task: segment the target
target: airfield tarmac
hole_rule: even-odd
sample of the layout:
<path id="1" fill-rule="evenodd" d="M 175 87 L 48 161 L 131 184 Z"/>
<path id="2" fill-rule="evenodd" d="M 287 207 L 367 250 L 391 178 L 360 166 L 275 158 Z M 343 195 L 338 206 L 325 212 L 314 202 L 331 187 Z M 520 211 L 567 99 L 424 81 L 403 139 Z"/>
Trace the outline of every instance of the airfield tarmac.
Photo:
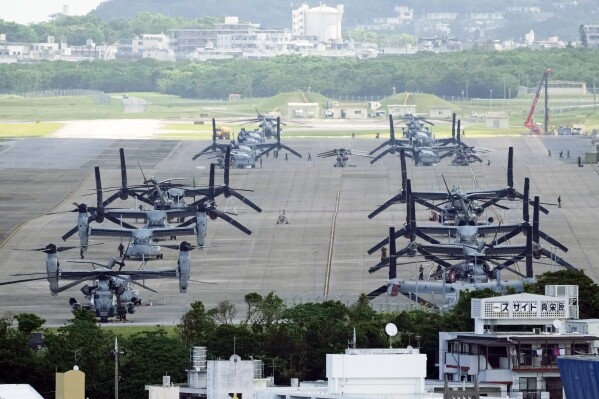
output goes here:
<path id="1" fill-rule="evenodd" d="M 218 198 L 219 209 L 238 213 L 236 219 L 254 232 L 248 237 L 224 221 L 209 221 L 205 248 L 193 252 L 192 279 L 216 284 L 192 283 L 188 294 L 179 294 L 177 280 L 158 280 L 146 281 L 158 294 L 142 290 L 143 305 L 128 320 L 139 323 L 177 323 L 192 301 L 202 301 L 209 310 L 225 299 L 236 305 L 238 319 L 244 315 L 244 295 L 253 291 L 265 295 L 273 291 L 289 304 L 320 300 L 325 296 L 351 305 L 361 293 L 367 293 L 387 282 L 386 269 L 370 275 L 367 269 L 378 262 L 380 254 L 367 255 L 366 250 L 386 236 L 389 225 L 400 226 L 405 222 L 404 205 L 394 205 L 370 221 L 366 216 L 377 206 L 397 193 L 401 185 L 399 157 L 390 155 L 371 166 L 367 158 L 351 157 L 355 167 L 333 168 L 334 158 L 319 159 L 316 153 L 351 145 L 349 138 L 286 139 L 282 141 L 305 156 L 301 160 L 292 155 L 285 161 L 283 150 L 276 160 L 272 154 L 263 160 L 263 167 L 252 170 L 231 170 L 231 187 L 254 190 L 242 193 L 262 208 L 263 213 L 256 213 L 236 199 Z M 191 160 L 192 156 L 211 143 L 204 141 L 153 140 L 156 121 L 127 121 L 125 125 L 110 120 L 69 123 L 52 138 L 5 141 L 0 144 L 0 213 L 0 281 L 14 280 L 14 273 L 45 273 L 45 254 L 14 249 L 39 248 L 51 242 L 60 245 L 79 245 L 76 234 L 63 244 L 60 236 L 76 224 L 77 213 L 47 213 L 73 210 L 75 202 L 95 203 L 93 166 L 100 166 L 104 188 L 120 186 L 118 147 L 125 147 L 129 184 L 143 183 L 138 160 L 147 176 L 155 175 L 159 180 L 171 177 L 195 177 L 197 185 L 207 184 L 209 159 Z M 590 139 L 582 137 L 502 137 L 482 139 L 465 137 L 466 144 L 494 149 L 484 156 L 485 163 L 464 167 L 450 166 L 448 159 L 433 167 L 415 167 L 408 159 L 408 174 L 414 190 L 445 190 L 442 178 L 464 190 L 506 187 L 507 147 L 514 146 L 514 187 L 522 191 L 524 177 L 531 178 L 531 197 L 538 194 L 543 202 L 555 204 L 558 196 L 562 197 L 562 209 L 551 205 L 549 215 L 541 214 L 541 229 L 569 247 L 569 252 L 557 254 L 599 282 L 597 234 L 599 195 L 599 170 L 595 164 L 577 168 L 576 157 L 590 147 Z M 85 301 L 77 288 L 53 296 L 49 294 L 47 280 L 0 287 L 0 312 L 33 312 L 46 319 L 49 325 L 59 325 L 71 318 L 69 298 Z M 94 239 L 90 242 L 104 242 L 89 249 L 85 259 L 102 262 L 117 254 L 118 238 Z M 521 220 L 521 201 L 504 202 L 510 209 L 487 214 L 506 223 Z M 420 262 L 428 270 L 435 267 L 417 257 L 416 263 L 398 267 L 398 278 L 415 279 Z M 146 269 L 176 266 L 177 251 L 165 249 L 165 260 L 147 262 Z M 87 265 L 68 264 L 67 259 L 78 259 L 77 249 L 59 253 L 62 269 L 88 269 Z M 370 151 L 384 140 L 383 134 L 380 139 L 356 139 L 352 149 Z M 391 305 L 406 306 L 407 298 L 383 298 L 374 303 L 382 309 Z M 556 269 L 548 258 L 535 261 L 535 274 Z M 420 223 L 428 222 L 428 211 L 419 207 L 417 214 Z M 290 224 L 275 224 L 281 210 L 285 210 Z M 134 201 L 112 203 L 116 207 L 134 206 Z M 127 267 L 138 268 L 141 262 L 129 260 Z M 178 237 L 174 244 L 184 239 L 194 243 L 195 237 Z M 402 238 L 396 243 L 402 248 L 408 240 Z M 222 170 L 217 175 L 217 184 L 222 182 Z M 559 150 L 564 150 L 564 159 L 559 159 Z M 513 278 L 504 272 L 502 278 Z M 572 158 L 565 158 L 568 149 Z"/>

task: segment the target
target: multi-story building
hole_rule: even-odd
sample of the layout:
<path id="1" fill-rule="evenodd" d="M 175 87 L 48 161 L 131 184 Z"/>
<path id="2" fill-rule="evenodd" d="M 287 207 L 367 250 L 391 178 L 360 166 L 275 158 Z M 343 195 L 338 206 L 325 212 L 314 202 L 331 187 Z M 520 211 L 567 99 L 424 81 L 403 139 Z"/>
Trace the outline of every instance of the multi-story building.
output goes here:
<path id="1" fill-rule="evenodd" d="M 414 9 L 408 7 L 402 6 L 396 6 L 394 9 L 395 15 L 392 17 L 378 18 L 374 18 L 373 22 L 378 25 L 386 25 L 390 26 L 397 25 L 403 25 L 410 24 L 414 22 Z"/>
<path id="2" fill-rule="evenodd" d="M 599 25 L 583 25 L 581 34 L 585 36 L 588 48 L 599 48 Z"/>
<path id="3" fill-rule="evenodd" d="M 581 332 L 572 332 L 576 322 L 567 330 L 567 319 L 578 319 L 578 286 L 547 286 L 545 295 L 520 294 L 472 300 L 471 315 L 475 322 L 475 332 L 443 332 L 439 334 L 439 357 L 440 377 L 445 377 L 451 381 L 470 381 L 476 379 L 481 383 L 505 384 L 511 398 L 534 399 L 562 399 L 562 385 L 556 359 L 561 356 L 596 353 L 598 337 L 585 332 L 581 327 Z"/>
<path id="4" fill-rule="evenodd" d="M 169 37 L 163 34 L 144 34 L 139 37 L 132 39 L 123 40 L 119 41 L 117 58 L 122 59 L 128 59 L 151 58 L 163 61 L 174 61 L 175 59 L 174 51 L 172 50 Z"/>
<path id="5" fill-rule="evenodd" d="M 344 5 L 339 5 L 335 8 L 329 7 L 322 5 L 310 9 L 307 4 L 303 4 L 297 9 L 292 11 L 292 34 L 299 37 L 310 36 L 316 36 L 320 42 L 328 43 L 342 40 L 341 29 L 341 23 L 344 10 Z"/>

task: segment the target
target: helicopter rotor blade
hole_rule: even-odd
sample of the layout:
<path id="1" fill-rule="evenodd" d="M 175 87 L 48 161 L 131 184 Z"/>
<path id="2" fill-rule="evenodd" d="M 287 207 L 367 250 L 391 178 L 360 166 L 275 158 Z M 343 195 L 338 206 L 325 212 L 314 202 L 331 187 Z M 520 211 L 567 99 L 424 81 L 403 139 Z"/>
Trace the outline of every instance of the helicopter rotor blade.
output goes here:
<path id="1" fill-rule="evenodd" d="M 63 241 L 65 241 L 73 235 L 78 232 L 78 226 L 75 226 L 62 236 Z"/>

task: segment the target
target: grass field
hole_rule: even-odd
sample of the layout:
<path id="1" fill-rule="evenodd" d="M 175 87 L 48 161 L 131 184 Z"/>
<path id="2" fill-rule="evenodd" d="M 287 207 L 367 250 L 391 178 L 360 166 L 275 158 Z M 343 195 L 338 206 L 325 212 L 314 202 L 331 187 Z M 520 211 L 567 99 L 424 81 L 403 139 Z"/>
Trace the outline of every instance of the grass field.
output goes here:
<path id="1" fill-rule="evenodd" d="M 53 121 L 87 119 L 97 119 L 120 118 L 123 114 L 123 107 L 121 103 L 113 101 L 110 105 L 105 105 L 99 104 L 91 97 L 82 96 L 64 97 L 28 98 L 10 95 L 12 96 L 0 96 L 0 120 L 9 121 L 24 121 L 28 122 L 41 121 Z"/>
<path id="2" fill-rule="evenodd" d="M 174 139 L 210 139 L 210 125 L 192 125 L 191 121 L 234 116 L 252 118 L 256 116 L 256 111 L 265 112 L 278 111 L 285 118 L 288 102 L 316 102 L 322 111 L 327 98 L 317 93 L 284 93 L 268 98 L 241 99 L 235 102 L 198 100 L 156 93 L 110 93 L 112 100 L 109 105 L 100 104 L 92 97 L 81 96 L 71 97 L 28 98 L 11 95 L 0 96 L 0 120 L 25 122 L 102 119 L 142 119 L 146 118 L 172 120 L 172 124 L 167 125 L 163 138 Z M 417 113 L 427 116 L 430 106 L 450 107 L 465 123 L 468 135 L 472 136 L 524 134 L 526 130 L 523 125 L 531 106 L 532 96 L 507 99 L 474 99 L 449 102 L 431 94 L 412 94 L 400 93 L 381 100 L 384 109 L 385 104 L 415 104 Z M 599 128 L 599 113 L 594 110 L 594 98 L 590 95 L 572 97 L 551 97 L 550 129 L 576 124 L 583 125 L 586 132 Z M 474 116 L 482 120 L 487 113 L 505 113 L 509 118 L 511 129 L 486 129 L 483 123 L 470 121 Z M 289 137 L 319 137 L 326 136 L 337 137 L 346 135 L 346 131 L 294 131 L 293 126 L 288 126 L 284 133 Z M 123 94 L 147 100 L 148 104 L 143 113 L 125 113 L 122 102 Z M 435 135 L 446 138 L 451 132 L 445 123 L 434 126 Z M 17 134 L 35 136 L 47 134 L 49 127 L 43 128 L 39 131 L 13 133 L 6 129 L 10 137 Z M 542 122 L 543 103 L 541 98 L 535 116 L 535 122 Z M 367 128 L 362 132 L 356 131 L 356 136 L 371 137 L 375 132 Z M 7 137 L 5 133 L 0 133 L 2 137 Z"/>
<path id="3" fill-rule="evenodd" d="M 65 125 L 61 123 L 52 123 L 44 122 L 42 123 L 0 123 L 0 139 L 13 138 L 36 137 L 43 137 L 51 134 Z"/>

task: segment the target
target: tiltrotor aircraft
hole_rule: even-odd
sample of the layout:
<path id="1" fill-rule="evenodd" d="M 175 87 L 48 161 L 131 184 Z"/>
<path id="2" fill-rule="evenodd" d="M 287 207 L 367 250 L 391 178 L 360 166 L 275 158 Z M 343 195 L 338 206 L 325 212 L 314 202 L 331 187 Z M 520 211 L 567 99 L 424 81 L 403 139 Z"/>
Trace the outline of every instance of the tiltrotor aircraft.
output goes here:
<path id="1" fill-rule="evenodd" d="M 432 305 L 418 295 L 423 294 L 443 294 L 446 300 L 444 305 L 452 305 L 457 299 L 459 291 L 489 288 L 500 291 L 510 288 L 521 291 L 525 282 L 532 282 L 533 276 L 532 261 L 545 255 L 558 265 L 568 268 L 575 267 L 541 246 L 540 238 L 567 252 L 566 247 L 539 229 L 539 198 L 535 196 L 534 203 L 533 224 L 529 223 L 528 202 L 528 188 L 525 189 L 523 204 L 523 222 L 493 226 L 470 226 L 416 225 L 414 208 L 409 179 L 407 186 L 408 205 L 406 225 L 396 232 L 394 228 L 389 229 L 389 237 L 368 251 L 369 254 L 388 243 L 390 248 L 390 257 L 369 269 L 370 274 L 389 265 L 389 283 L 370 293 L 369 297 L 374 298 L 390 289 L 391 295 L 404 294 L 422 304 Z M 418 254 L 424 256 L 426 260 L 431 260 L 439 265 L 438 270 L 432 277 L 441 277 L 443 281 L 418 280 L 397 280 L 396 270 L 398 257 Z M 501 270 L 508 270 L 520 276 L 522 280 L 501 282 L 500 275 Z M 526 244 L 500 245 L 521 233 L 526 233 Z M 429 234 L 445 234 L 449 237 L 456 236 L 453 242 L 443 244 Z M 397 252 L 395 240 L 402 235 L 408 235 L 409 243 Z M 526 258 L 526 272 L 523 274 L 511 266 Z M 495 234 L 494 239 L 489 243 L 479 240 L 479 236 L 487 236 Z M 416 243 L 417 236 L 428 242 L 424 244 Z"/>
<path id="2" fill-rule="evenodd" d="M 217 210 L 214 199 L 217 194 L 234 195 L 245 199 L 244 203 L 253 205 L 254 209 L 261 210 L 243 196 L 227 186 L 216 189 L 213 184 L 214 174 L 214 166 L 211 166 L 211 184 L 208 190 L 208 196 L 196 201 L 187 208 L 158 210 L 116 209 L 105 209 L 102 199 L 102 189 L 99 168 L 95 168 L 96 183 L 97 207 L 91 209 L 84 204 L 78 205 L 74 211 L 78 212 L 78 224 L 63 236 L 63 241 L 78 232 L 83 256 L 83 252 L 87 247 L 90 236 L 128 237 L 132 239 L 132 244 L 128 246 L 125 253 L 126 257 L 146 258 L 153 257 L 162 258 L 162 252 L 156 241 L 161 238 L 188 235 L 196 235 L 197 246 L 203 246 L 206 234 L 208 216 L 212 219 L 221 218 L 249 235 L 251 231 L 223 212 Z M 106 218 L 120 227 L 94 227 L 90 225 L 93 220 L 101 224 Z M 123 218 L 141 219 L 145 221 L 145 225 L 139 228 L 123 221 Z M 193 216 L 189 221 L 178 226 L 172 226 L 168 223 L 169 219 L 183 218 Z M 112 195 L 113 200 L 120 197 Z M 195 226 L 189 226 L 194 222 Z"/>
<path id="3" fill-rule="evenodd" d="M 408 130 L 408 134 L 404 128 L 404 135 L 408 135 L 403 139 L 396 139 L 395 134 L 395 127 L 392 115 L 389 115 L 390 135 L 390 139 L 384 142 L 368 153 L 372 155 L 385 147 L 389 147 L 378 154 L 371 160 L 371 164 L 376 162 L 387 154 L 394 154 L 403 150 L 408 157 L 413 159 L 416 166 L 421 165 L 432 165 L 436 164 L 442 159 L 452 154 L 457 147 L 453 146 L 445 146 L 444 142 L 435 140 L 429 131 L 415 130 Z"/>
<path id="4" fill-rule="evenodd" d="M 415 202 L 428 208 L 438 213 L 441 221 L 445 224 L 480 224 L 479 218 L 488 207 L 496 206 L 504 209 L 508 208 L 498 203 L 502 200 L 524 199 L 524 195 L 514 188 L 513 167 L 513 147 L 510 147 L 508 152 L 507 173 L 507 186 L 503 188 L 491 189 L 484 189 L 469 191 L 462 191 L 457 188 L 440 192 L 430 191 L 412 191 Z M 371 219 L 392 205 L 406 202 L 406 192 L 407 172 L 404 154 L 401 150 L 400 155 L 402 179 L 402 187 L 398 193 L 371 212 L 367 217 Z M 545 214 L 549 212 L 547 208 L 540 206 L 540 210 Z M 441 201 L 441 204 L 434 204 L 433 201 Z"/>
<path id="5" fill-rule="evenodd" d="M 356 151 L 352 149 L 353 139 L 350 143 L 350 148 L 348 149 L 342 148 L 325 151 L 316 155 L 321 158 L 336 157 L 336 161 L 333 167 L 352 167 L 356 165 L 350 164 L 350 156 L 354 155 L 364 157 L 371 158 L 373 157 L 360 151 Z"/>

